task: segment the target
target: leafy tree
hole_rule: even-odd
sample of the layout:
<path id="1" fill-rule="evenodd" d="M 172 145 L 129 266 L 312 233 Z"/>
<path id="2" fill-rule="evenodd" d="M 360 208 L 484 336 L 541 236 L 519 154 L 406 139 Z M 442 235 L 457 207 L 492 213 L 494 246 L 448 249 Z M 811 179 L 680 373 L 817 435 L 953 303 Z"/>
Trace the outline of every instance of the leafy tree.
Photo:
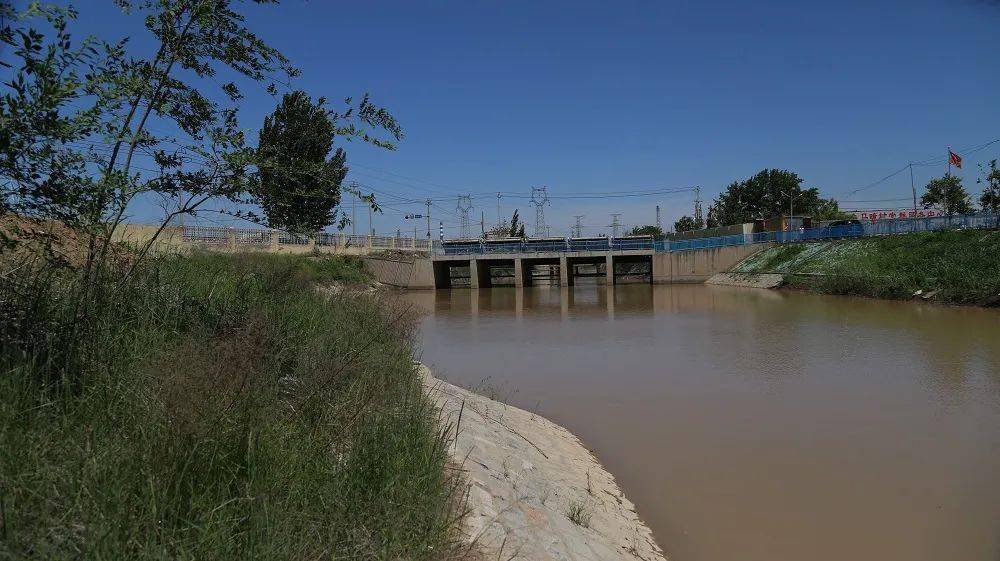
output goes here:
<path id="1" fill-rule="evenodd" d="M 346 153 L 339 147 L 331 158 L 326 159 L 333 145 L 334 126 L 324 107 L 326 100 L 322 97 L 314 104 L 306 92 L 296 91 L 285 95 L 273 114 L 266 117 L 259 134 L 258 155 L 259 182 L 254 191 L 266 217 L 269 226 L 297 233 L 314 233 L 333 223 L 341 196 L 341 184 L 347 172 Z"/>
<path id="2" fill-rule="evenodd" d="M 939 206 L 948 214 L 969 214 L 973 212 L 970 196 L 963 187 L 960 178 L 956 176 L 948 175 L 943 177 L 931 180 L 926 186 L 920 201 L 924 208 Z"/>
<path id="3" fill-rule="evenodd" d="M 761 218 L 769 218 L 788 213 L 790 198 L 796 214 L 809 214 L 824 218 L 838 216 L 839 210 L 836 200 L 830 199 L 822 199 L 817 188 L 802 189 L 802 179 L 794 172 L 776 169 L 765 169 L 748 179 L 731 183 L 715 200 L 709 210 L 709 226 L 716 226 L 745 223 Z"/>
<path id="4" fill-rule="evenodd" d="M 88 39 L 76 46 L 71 42 L 67 24 L 78 16 L 72 8 L 48 7 L 33 3 L 22 13 L 15 13 L 8 2 L 0 2 L 4 24 L 0 32 L 0 48 L 10 51 L 13 80 L 4 83 L 0 107 L 4 120 L 0 148 L 0 214 L 15 213 L 37 219 L 53 219 L 71 225 L 88 238 L 85 269 L 91 279 L 100 273 L 110 241 L 135 200 L 162 200 L 165 210 L 157 235 L 178 215 L 197 213 L 214 200 L 244 205 L 257 203 L 250 193 L 257 171 L 257 151 L 247 146 L 236 114 L 242 93 L 234 82 L 222 83 L 217 96 L 204 84 L 218 81 L 224 71 L 247 83 L 265 84 L 275 75 L 293 77 L 298 74 L 283 55 L 249 30 L 239 9 L 251 0 L 116 0 L 125 11 L 141 16 L 154 41 L 150 54 L 130 54 L 126 41 L 111 43 Z M 357 105 L 346 99 L 347 109 L 331 116 L 336 134 L 391 149 L 402 134 L 389 112 L 370 103 L 366 94 Z M 156 241 L 156 235 L 140 249 L 135 265 Z M 373 129 L 388 131 L 392 139 L 379 139 Z M 252 212 L 231 211 L 232 215 L 256 219 Z M 273 4 L 273 0 L 252 0 L 258 4 Z M 271 83 L 267 90 L 275 95 L 278 89 Z"/>
<path id="5" fill-rule="evenodd" d="M 979 178 L 977 182 L 985 185 L 982 195 L 980 197 L 980 205 L 984 211 L 996 215 L 1000 215 L 1000 170 L 996 159 L 990 161 L 988 173 L 984 172 L 984 177 Z M 982 172 L 982 165 L 980 167 Z"/>
<path id="6" fill-rule="evenodd" d="M 699 229 L 701 229 L 701 225 L 695 219 L 690 216 L 685 215 L 675 222 L 674 228 L 676 232 L 684 232 Z"/>
<path id="7" fill-rule="evenodd" d="M 520 222 L 519 211 L 515 210 L 512 217 L 508 235 L 511 237 L 526 238 L 524 222 Z"/>
<path id="8" fill-rule="evenodd" d="M 810 213 L 815 220 L 840 220 L 853 219 L 855 215 L 843 211 L 839 209 L 839 203 L 835 198 L 823 199 L 821 198 L 814 209 Z"/>
<path id="9" fill-rule="evenodd" d="M 487 233 L 491 238 L 502 238 L 511 237 L 526 238 L 525 225 L 520 221 L 519 212 L 515 210 L 510 222 L 503 221 L 490 229 Z"/>
<path id="10" fill-rule="evenodd" d="M 629 233 L 629 235 L 652 235 L 654 239 L 661 240 L 665 237 L 662 229 L 654 225 L 646 225 L 644 226 L 638 226 L 633 228 Z"/>

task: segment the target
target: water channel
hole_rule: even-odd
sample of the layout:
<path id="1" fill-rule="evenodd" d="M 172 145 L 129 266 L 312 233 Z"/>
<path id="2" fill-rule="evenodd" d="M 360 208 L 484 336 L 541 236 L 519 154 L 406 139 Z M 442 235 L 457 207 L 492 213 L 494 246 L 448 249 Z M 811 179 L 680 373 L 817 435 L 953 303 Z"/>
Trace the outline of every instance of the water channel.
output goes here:
<path id="1" fill-rule="evenodd" d="M 991 561 L 1000 559 L 1000 311 L 701 285 L 579 285 L 572 287 L 458 289 L 407 293 L 402 297 L 425 312 L 419 340 L 423 359 L 441 377 L 466 386 L 494 385 L 512 404 L 541 413 L 577 433 L 617 478 L 672 561 L 767 560 Z"/>

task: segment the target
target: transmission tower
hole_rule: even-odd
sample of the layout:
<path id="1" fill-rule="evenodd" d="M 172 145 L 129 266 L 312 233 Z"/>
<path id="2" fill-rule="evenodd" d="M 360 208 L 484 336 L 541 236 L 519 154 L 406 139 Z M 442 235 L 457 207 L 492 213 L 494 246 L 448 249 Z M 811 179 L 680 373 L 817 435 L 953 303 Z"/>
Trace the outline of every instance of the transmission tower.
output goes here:
<path id="1" fill-rule="evenodd" d="M 703 224 L 702 207 L 700 196 L 700 187 L 695 188 L 696 199 L 695 197 L 694 216 L 694 220 L 696 224 Z"/>
<path id="2" fill-rule="evenodd" d="M 612 229 L 612 237 L 616 238 L 619 237 L 621 226 L 620 218 L 622 214 L 618 213 L 611 214 L 612 219 L 612 223 L 610 226 Z"/>
<path id="3" fill-rule="evenodd" d="M 662 229 L 661 214 L 661 210 L 659 205 L 656 205 L 656 219 L 655 224 L 657 229 L 661 232 L 663 231 Z"/>
<path id="4" fill-rule="evenodd" d="M 459 195 L 456 209 L 459 213 L 460 221 L 460 238 L 471 238 L 471 233 L 470 212 L 473 207 L 471 197 L 471 195 Z"/>
<path id="5" fill-rule="evenodd" d="M 544 237 L 546 234 L 544 211 L 544 206 L 549 203 L 549 199 L 547 195 L 547 187 L 532 187 L 530 203 L 536 206 L 536 221 L 534 233 L 535 237 Z"/>
<path id="6" fill-rule="evenodd" d="M 582 237 L 582 225 L 581 220 L 586 215 L 575 215 L 575 225 L 573 229 L 573 237 Z"/>

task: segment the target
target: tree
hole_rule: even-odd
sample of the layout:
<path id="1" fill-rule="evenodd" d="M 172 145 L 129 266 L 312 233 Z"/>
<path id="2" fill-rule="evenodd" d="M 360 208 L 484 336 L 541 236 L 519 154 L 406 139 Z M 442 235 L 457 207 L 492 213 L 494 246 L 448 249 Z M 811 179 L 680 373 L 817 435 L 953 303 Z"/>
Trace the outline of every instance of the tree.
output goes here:
<path id="1" fill-rule="evenodd" d="M 266 117 L 260 133 L 257 151 L 259 174 L 259 181 L 254 191 L 270 227 L 286 230 L 290 232 L 312 234 L 333 223 L 341 196 L 341 184 L 347 172 L 346 153 L 338 147 L 333 156 L 326 159 L 333 146 L 334 127 L 324 107 L 326 100 L 320 97 L 315 104 L 304 91 L 286 93 L 281 102 L 272 114 Z"/>
<path id="2" fill-rule="evenodd" d="M 520 222 L 519 211 L 515 210 L 512 216 L 511 222 L 508 235 L 511 237 L 526 238 L 525 230 L 525 226 L 523 222 Z"/>
<path id="3" fill-rule="evenodd" d="M 709 210 L 709 222 L 711 226 L 718 226 L 750 222 L 756 219 L 773 217 L 789 213 L 790 205 L 796 214 L 824 215 L 824 219 L 829 216 L 837 216 L 839 209 L 836 201 L 832 199 L 822 199 L 817 188 L 802 189 L 802 179 L 794 172 L 777 169 L 766 169 L 745 180 L 732 182 L 715 200 Z"/>
<path id="4" fill-rule="evenodd" d="M 946 214 L 969 214 L 973 212 L 970 197 L 962 185 L 960 177 L 949 175 L 931 180 L 926 186 L 920 201 L 924 208 L 935 206 L 940 206 Z"/>
<path id="5" fill-rule="evenodd" d="M 996 215 L 1000 215 L 1000 170 L 996 159 L 990 161 L 988 173 L 984 172 L 980 166 L 981 171 L 985 174 L 976 181 L 981 184 L 985 183 L 984 189 L 980 197 L 980 204 L 983 211 Z"/>
<path id="6" fill-rule="evenodd" d="M 638 226 L 633 228 L 629 233 L 629 235 L 652 235 L 657 240 L 661 240 L 665 237 L 662 229 L 654 225 L 646 225 L 644 226 Z"/>
<path id="7" fill-rule="evenodd" d="M 853 219 L 855 215 L 840 210 L 838 201 L 834 198 L 824 199 L 820 198 L 816 206 L 811 212 L 812 217 L 817 220 L 842 220 Z"/>
<path id="8" fill-rule="evenodd" d="M 674 228 L 676 232 L 684 232 L 698 229 L 702 229 L 700 225 L 695 219 L 690 216 L 685 215 L 675 222 Z"/>
<path id="9" fill-rule="evenodd" d="M 87 238 L 86 264 L 88 282 L 100 274 L 111 240 L 135 200 L 162 201 L 165 215 L 155 233 L 139 250 L 126 279 L 174 217 L 198 213 L 212 200 L 242 205 L 258 203 L 250 193 L 257 172 L 257 151 L 247 146 L 237 116 L 242 93 L 234 81 L 221 83 L 217 96 L 204 84 L 219 83 L 223 71 L 246 83 L 262 85 L 277 76 L 295 77 L 298 73 L 280 52 L 267 44 L 247 27 L 239 8 L 251 0 L 117 0 L 126 13 L 140 15 L 153 39 L 152 53 L 129 53 L 126 40 L 110 43 L 87 39 L 77 47 L 72 44 L 67 27 L 77 14 L 72 8 L 48 7 L 32 2 L 24 12 L 16 15 L 8 2 L 0 2 L 0 14 L 5 24 L 0 31 L 0 47 L 10 50 L 16 62 L 3 62 L 13 70 L 0 101 L 0 112 L 4 119 L 0 151 L 0 214 L 14 213 L 67 223 Z M 337 134 L 391 149 L 401 137 L 400 127 L 386 110 L 373 105 L 366 94 L 356 106 L 348 98 L 346 111 L 330 115 Z M 253 212 L 228 212 L 237 217 L 257 219 Z M 380 139 L 372 129 L 388 131 L 392 138 Z M 259 4 L 272 4 L 272 0 L 255 0 Z M 273 82 L 266 89 L 276 95 Z"/>
<path id="10" fill-rule="evenodd" d="M 524 224 L 520 221 L 519 212 L 515 210 L 510 222 L 503 221 L 490 229 L 487 233 L 489 237 L 498 238 L 516 237 L 522 239 L 526 237 Z"/>

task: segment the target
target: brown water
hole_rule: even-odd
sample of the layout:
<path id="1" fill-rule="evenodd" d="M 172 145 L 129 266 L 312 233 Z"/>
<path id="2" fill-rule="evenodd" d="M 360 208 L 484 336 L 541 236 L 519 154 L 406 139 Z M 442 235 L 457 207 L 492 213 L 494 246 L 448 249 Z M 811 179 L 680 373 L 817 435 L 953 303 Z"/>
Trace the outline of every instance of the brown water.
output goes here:
<path id="1" fill-rule="evenodd" d="M 466 385 L 490 384 L 509 390 L 509 402 L 544 414 L 578 434 L 617 478 L 673 561 L 733 560 L 848 561 L 1000 561 L 1000 311 L 709 286 L 583 285 L 574 287 L 503 288 L 406 293 L 405 298 L 431 312 L 422 322 L 422 357 L 441 377 Z"/>

